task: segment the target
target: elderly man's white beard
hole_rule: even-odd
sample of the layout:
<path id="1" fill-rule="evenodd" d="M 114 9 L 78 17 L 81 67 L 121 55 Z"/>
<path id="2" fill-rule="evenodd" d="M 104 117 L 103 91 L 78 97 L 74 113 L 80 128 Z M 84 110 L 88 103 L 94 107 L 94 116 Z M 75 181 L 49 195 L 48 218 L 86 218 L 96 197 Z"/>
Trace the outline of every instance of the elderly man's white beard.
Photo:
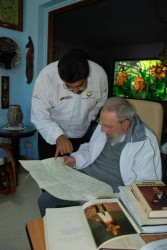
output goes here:
<path id="1" fill-rule="evenodd" d="M 122 142 L 125 138 L 126 134 L 122 133 L 118 135 L 114 138 L 109 138 L 110 143 L 112 146 L 119 142 Z"/>

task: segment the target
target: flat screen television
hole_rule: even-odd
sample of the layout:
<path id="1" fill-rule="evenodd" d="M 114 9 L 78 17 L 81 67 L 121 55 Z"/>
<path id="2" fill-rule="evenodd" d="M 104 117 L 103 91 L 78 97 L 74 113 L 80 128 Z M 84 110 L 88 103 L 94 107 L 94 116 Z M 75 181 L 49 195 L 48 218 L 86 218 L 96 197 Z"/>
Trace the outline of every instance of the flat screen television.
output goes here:
<path id="1" fill-rule="evenodd" d="M 162 64 L 160 60 L 154 59 L 137 59 L 135 60 L 119 60 L 115 61 L 114 66 L 114 76 L 113 95 L 122 97 L 140 99 L 160 101 L 167 101 L 167 67 Z"/>

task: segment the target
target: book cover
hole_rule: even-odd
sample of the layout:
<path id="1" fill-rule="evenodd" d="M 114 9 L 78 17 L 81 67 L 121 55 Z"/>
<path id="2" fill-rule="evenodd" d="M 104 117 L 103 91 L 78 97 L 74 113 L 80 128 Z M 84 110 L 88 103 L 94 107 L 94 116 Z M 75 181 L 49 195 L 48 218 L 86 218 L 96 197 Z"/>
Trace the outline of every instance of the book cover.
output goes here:
<path id="1" fill-rule="evenodd" d="M 87 202 L 81 206 L 71 207 L 64 208 L 46 209 L 46 214 L 44 220 L 44 224 L 47 246 L 47 250 L 65 249 L 72 250 L 90 250 L 88 249 L 94 250 L 98 249 L 102 247 L 114 247 L 118 249 L 122 246 L 126 246 L 126 248 L 141 247 L 144 243 L 139 234 L 141 231 L 118 199 L 101 199 Z"/>
<path id="2" fill-rule="evenodd" d="M 167 186 L 161 181 L 136 181 L 131 184 L 132 190 L 134 193 L 134 194 L 140 203 L 148 217 L 151 218 L 167 218 Z"/>
<path id="3" fill-rule="evenodd" d="M 131 186 L 121 186 L 120 188 L 119 186 L 120 194 L 120 198 L 122 201 L 124 205 L 141 229 L 142 233 L 163 233 L 167 233 L 167 218 L 148 218 L 142 207 L 136 198 L 136 197 L 132 191 Z"/>

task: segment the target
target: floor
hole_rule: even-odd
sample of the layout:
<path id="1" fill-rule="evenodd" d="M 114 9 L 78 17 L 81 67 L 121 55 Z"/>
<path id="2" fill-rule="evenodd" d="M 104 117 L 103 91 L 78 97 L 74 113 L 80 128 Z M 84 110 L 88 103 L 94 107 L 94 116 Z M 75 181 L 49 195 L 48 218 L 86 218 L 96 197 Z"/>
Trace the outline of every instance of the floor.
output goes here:
<path id="1" fill-rule="evenodd" d="M 41 193 L 41 190 L 36 183 L 32 178 L 29 173 L 20 166 L 19 171 L 18 185 L 17 190 L 14 194 L 10 195 L 0 195 L 0 250 L 29 250 L 31 249 L 27 235 L 25 227 L 27 222 L 32 219 L 39 218 L 40 216 L 37 201 L 38 198 Z"/>

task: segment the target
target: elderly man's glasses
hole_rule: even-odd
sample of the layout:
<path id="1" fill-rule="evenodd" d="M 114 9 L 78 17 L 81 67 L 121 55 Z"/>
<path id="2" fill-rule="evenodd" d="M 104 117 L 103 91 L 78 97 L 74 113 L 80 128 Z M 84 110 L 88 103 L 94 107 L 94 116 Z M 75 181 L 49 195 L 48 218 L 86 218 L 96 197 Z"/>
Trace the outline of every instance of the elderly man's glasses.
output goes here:
<path id="1" fill-rule="evenodd" d="M 80 91 L 84 91 L 87 87 L 87 79 L 84 79 L 82 83 L 80 85 L 76 86 L 72 86 L 72 83 L 69 87 L 64 81 L 64 88 L 70 91 L 77 91 L 75 90 Z"/>
<path id="2" fill-rule="evenodd" d="M 97 120 L 97 123 L 103 127 L 107 132 L 111 130 L 113 128 L 111 126 L 104 124 L 99 120 Z"/>
<path id="3" fill-rule="evenodd" d="M 107 132 L 109 132 L 113 127 L 109 125 L 105 124 L 104 124 L 99 120 L 97 120 L 97 123 L 103 127 L 106 131 Z M 119 121 L 120 124 L 124 122 L 124 119 L 123 121 Z"/>

